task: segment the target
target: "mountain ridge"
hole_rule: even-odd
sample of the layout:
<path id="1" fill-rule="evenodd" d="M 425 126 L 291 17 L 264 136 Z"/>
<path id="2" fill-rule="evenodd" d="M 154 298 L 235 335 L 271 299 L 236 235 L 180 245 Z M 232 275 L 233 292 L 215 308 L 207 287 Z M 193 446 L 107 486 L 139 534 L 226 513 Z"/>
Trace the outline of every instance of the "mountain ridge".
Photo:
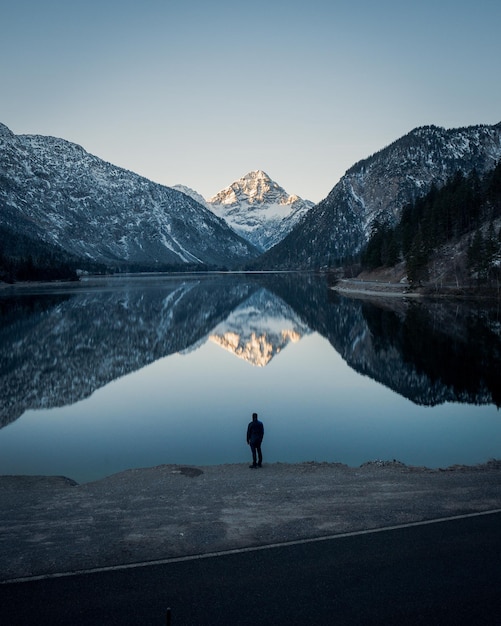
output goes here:
<path id="1" fill-rule="evenodd" d="M 312 208 L 296 227 L 277 245 L 250 264 L 253 269 L 307 269 L 326 268 L 358 253 L 367 242 L 376 221 L 394 226 L 400 217 L 403 206 L 426 194 L 432 185 L 443 186 L 458 170 L 468 175 L 475 168 L 480 174 L 493 169 L 501 157 L 501 123 L 492 126 L 480 125 L 448 130 L 437 126 L 418 127 L 381 150 L 353 165 L 333 188 L 326 198 Z"/>
<path id="2" fill-rule="evenodd" d="M 153 182 L 128 170 L 115 166 L 87 152 L 83 147 L 59 138 L 36 135 L 15 135 L 4 125 L 0 126 L 0 205 L 3 226 L 16 233 L 21 233 L 55 246 L 81 258 L 117 268 L 136 266 L 162 267 L 196 265 L 234 266 L 259 254 L 254 247 L 231 230 L 224 221 L 202 205 L 178 191 Z"/>
<path id="3" fill-rule="evenodd" d="M 262 170 L 252 170 L 208 199 L 204 199 L 200 194 L 189 187 L 177 184 L 174 188 L 190 196 L 199 202 L 204 203 L 207 208 L 223 219 L 235 232 L 255 246 L 261 251 L 267 250 L 275 245 L 285 237 L 314 205 L 313 201 L 305 200 L 294 194 L 290 194 L 267 174 Z"/>
<path id="4" fill-rule="evenodd" d="M 368 240 L 375 224 L 396 225 L 404 206 L 425 195 L 433 185 L 442 186 L 458 171 L 467 175 L 475 170 L 481 174 L 492 169 L 501 158 L 501 124 L 493 125 L 480 125 L 449 129 L 433 125 L 417 127 L 372 155 L 352 165 L 327 196 L 316 205 L 288 193 L 261 170 L 253 170 L 207 200 L 187 187 L 166 187 L 91 155 L 81 146 L 55 137 L 36 135 L 15 135 L 5 124 L 0 124 L 0 202 L 2 238 L 14 233 L 65 251 L 73 257 L 104 264 L 115 270 L 134 269 L 166 270 L 176 268 L 325 269 L 359 253 Z"/>

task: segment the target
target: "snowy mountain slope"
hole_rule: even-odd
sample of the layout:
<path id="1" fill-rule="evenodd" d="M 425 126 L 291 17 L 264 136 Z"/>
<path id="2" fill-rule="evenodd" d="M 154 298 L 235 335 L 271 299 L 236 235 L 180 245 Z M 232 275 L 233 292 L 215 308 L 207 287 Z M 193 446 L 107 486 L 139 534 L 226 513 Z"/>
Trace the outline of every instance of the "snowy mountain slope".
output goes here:
<path id="1" fill-rule="evenodd" d="M 190 197 L 203 206 L 211 210 L 211 208 L 208 203 L 203 196 L 191 188 L 180 184 L 172 186 L 172 188 Z"/>
<path id="2" fill-rule="evenodd" d="M 328 266 L 331 262 L 357 254 L 367 241 L 376 220 L 393 225 L 398 221 L 403 206 L 428 192 L 433 185 L 440 187 L 459 170 L 466 174 L 475 169 L 481 174 L 493 168 L 501 157 L 501 124 L 493 126 L 476 126 L 448 130 L 432 126 L 418 128 L 377 153 L 351 167 L 325 199 L 307 213 L 300 225 L 272 250 L 259 259 L 256 266 L 266 268 L 310 268 Z"/>
<path id="3" fill-rule="evenodd" d="M 171 265 L 202 264 L 231 266 L 256 256 L 258 252 L 246 241 L 236 235 L 227 225 L 204 206 L 176 190 L 154 183 L 136 174 L 110 164 L 88 153 L 80 146 L 58 138 L 39 136 L 15 135 L 5 126 L 0 124 L 0 219 L 2 224 L 12 230 L 55 245 L 79 257 L 116 266 L 140 265 L 152 267 Z"/>
<path id="4" fill-rule="evenodd" d="M 207 206 L 213 210 L 215 214 L 224 219 L 232 229 L 261 250 L 267 250 L 283 239 L 314 204 L 295 195 L 290 195 L 264 172 L 259 170 L 251 172 L 207 200 Z"/>

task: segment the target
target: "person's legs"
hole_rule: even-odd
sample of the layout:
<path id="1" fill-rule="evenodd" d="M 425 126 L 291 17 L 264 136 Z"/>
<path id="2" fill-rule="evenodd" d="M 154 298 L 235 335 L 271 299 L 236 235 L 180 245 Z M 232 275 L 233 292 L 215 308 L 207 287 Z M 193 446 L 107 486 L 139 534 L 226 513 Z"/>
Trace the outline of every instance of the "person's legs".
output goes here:
<path id="1" fill-rule="evenodd" d="M 261 467 L 262 463 L 262 458 L 261 443 L 257 443 L 255 447 L 257 452 L 258 462 L 258 466 Z M 255 463 L 255 458 L 254 461 Z"/>
<path id="2" fill-rule="evenodd" d="M 255 444 L 251 442 L 250 445 L 252 454 L 253 462 L 253 467 L 255 467 L 257 466 L 256 457 L 256 444 Z"/>

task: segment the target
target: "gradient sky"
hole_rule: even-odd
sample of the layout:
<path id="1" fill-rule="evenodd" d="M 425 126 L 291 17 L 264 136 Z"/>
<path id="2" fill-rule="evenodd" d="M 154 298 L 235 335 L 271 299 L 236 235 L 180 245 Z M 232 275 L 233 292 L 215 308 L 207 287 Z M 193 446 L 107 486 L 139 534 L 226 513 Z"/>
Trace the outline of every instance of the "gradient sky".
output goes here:
<path id="1" fill-rule="evenodd" d="M 349 167 L 420 125 L 431 124 L 450 127 L 501 122 L 501 2 L 497 0 L 312 0 L 299 2 L 280 0 L 140 0 L 0 0 L 3 33 L 0 39 L 0 120 L 15 133 L 54 135 L 78 143 L 93 154 L 166 185 L 187 184 L 207 198 L 253 169 L 263 169 L 288 191 L 314 201 L 322 200 Z"/>

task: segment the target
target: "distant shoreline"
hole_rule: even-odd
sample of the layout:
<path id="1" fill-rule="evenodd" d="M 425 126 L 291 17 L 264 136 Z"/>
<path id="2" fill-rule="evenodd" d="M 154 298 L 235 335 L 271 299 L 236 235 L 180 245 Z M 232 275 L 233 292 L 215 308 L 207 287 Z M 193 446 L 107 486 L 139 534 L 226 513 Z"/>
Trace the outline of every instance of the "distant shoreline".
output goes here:
<path id="1" fill-rule="evenodd" d="M 343 278 L 331 285 L 330 289 L 341 294 L 387 298 L 442 298 L 471 300 L 472 299 L 493 300 L 498 301 L 501 297 L 501 291 L 495 288 L 461 287 L 450 285 L 444 285 L 437 287 L 430 285 L 424 285 L 413 289 L 406 283 L 365 279 L 347 279 Z"/>
<path id="2" fill-rule="evenodd" d="M 421 297 L 422 294 L 416 291 L 410 291 L 408 285 L 404 285 L 397 283 L 351 279 L 340 279 L 336 284 L 331 286 L 331 289 L 340 293 L 355 294 L 372 295 L 380 297 Z"/>

